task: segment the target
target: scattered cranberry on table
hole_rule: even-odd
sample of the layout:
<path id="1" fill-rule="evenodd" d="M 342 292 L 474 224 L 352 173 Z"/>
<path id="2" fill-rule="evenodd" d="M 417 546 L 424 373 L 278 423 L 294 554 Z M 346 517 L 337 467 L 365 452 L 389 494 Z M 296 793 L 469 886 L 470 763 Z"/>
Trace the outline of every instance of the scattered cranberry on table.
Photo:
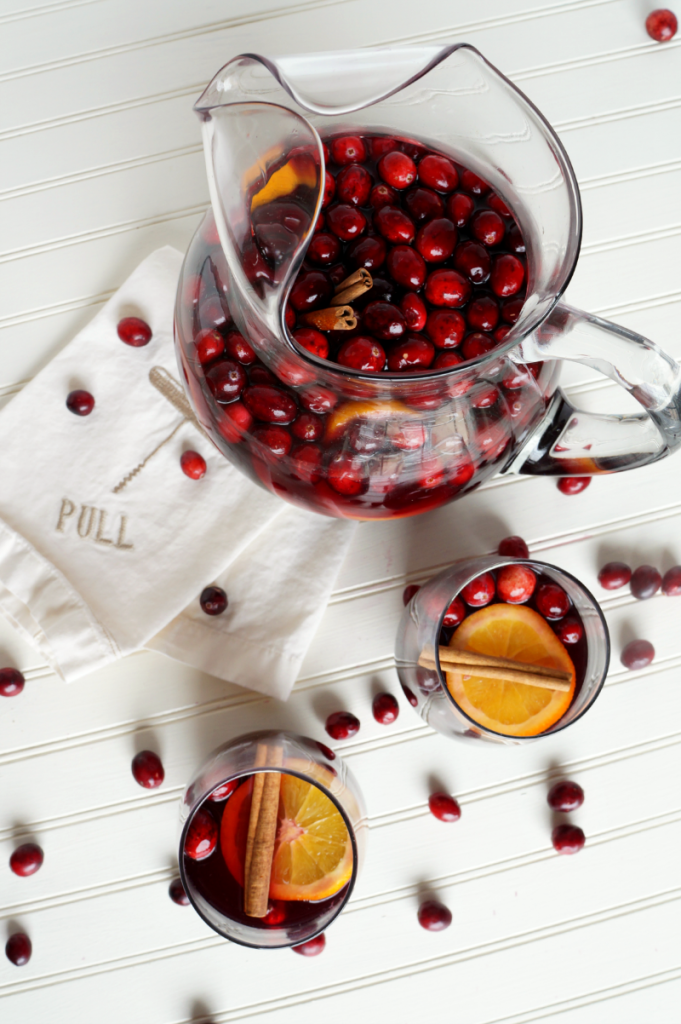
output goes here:
<path id="1" fill-rule="evenodd" d="M 12 852 L 9 862 L 11 870 L 17 875 L 23 877 L 27 877 L 37 872 L 43 864 L 44 859 L 44 855 L 41 847 L 34 843 L 25 843 L 18 847 Z"/>
<path id="2" fill-rule="evenodd" d="M 571 781 L 565 780 L 558 782 L 552 786 L 547 796 L 547 800 L 549 805 L 554 811 L 566 813 L 571 812 L 579 808 L 582 804 L 584 800 L 584 793 L 582 787 L 578 784 Z"/>
<path id="3" fill-rule="evenodd" d="M 630 589 L 633 596 L 640 600 L 648 599 L 653 596 L 659 590 L 662 583 L 662 578 L 658 570 L 653 566 L 645 564 L 636 568 L 633 573 L 630 580 Z"/>
<path id="4" fill-rule="evenodd" d="M 212 854 L 216 847 L 218 838 L 218 824 L 207 809 L 200 807 L 193 816 L 186 834 L 183 851 L 186 856 L 197 861 L 205 859 Z"/>
<path id="5" fill-rule="evenodd" d="M 678 27 L 678 22 L 674 13 L 668 9 L 656 9 L 648 15 L 645 24 L 648 35 L 654 40 L 658 42 L 663 42 L 671 40 L 676 34 Z"/>
<path id="6" fill-rule="evenodd" d="M 147 345 L 152 337 L 152 331 L 148 324 L 140 318 L 136 317 L 127 317 L 120 320 L 117 326 L 117 332 L 120 340 L 132 347 L 142 347 Z"/>
<path id="7" fill-rule="evenodd" d="M 568 611 L 570 607 L 570 600 L 566 592 L 558 585 L 554 583 L 548 583 L 539 587 L 536 593 L 535 600 L 538 611 L 548 620 L 554 620 L 562 618 Z"/>
<path id="8" fill-rule="evenodd" d="M 637 639 L 630 642 L 623 648 L 620 659 L 622 664 L 629 670 L 636 670 L 644 668 L 651 664 L 655 656 L 655 650 L 652 644 L 646 640 Z"/>
<path id="9" fill-rule="evenodd" d="M 382 693 L 375 696 L 372 705 L 372 710 L 374 718 L 379 724 L 388 725 L 395 722 L 399 714 L 399 706 L 397 701 L 393 695 L 389 693 Z"/>
<path id="10" fill-rule="evenodd" d="M 516 535 L 512 535 L 501 540 L 498 546 L 498 554 L 507 557 L 522 559 L 529 559 L 529 549 L 524 539 Z"/>
<path id="11" fill-rule="evenodd" d="M 447 907 L 435 900 L 428 900 L 421 904 L 418 911 L 418 920 L 420 925 L 425 929 L 431 931 L 440 931 L 444 930 L 450 926 L 452 921 L 452 916 L 451 912 Z"/>
<path id="12" fill-rule="evenodd" d="M 497 595 L 502 602 L 513 604 L 519 604 L 526 603 L 531 597 L 534 592 L 536 584 L 536 578 L 534 573 L 528 566 L 517 565 L 505 565 L 498 570 L 497 577 Z"/>
<path id="13" fill-rule="evenodd" d="M 158 788 L 164 780 L 165 774 L 162 763 L 158 755 L 154 751 L 144 750 L 137 754 L 132 762 L 131 769 L 136 782 L 142 787 L 151 789 Z"/>
<path id="14" fill-rule="evenodd" d="M 664 576 L 661 584 L 663 593 L 667 596 L 677 596 L 681 595 L 681 566 L 674 566 L 667 571 Z"/>
<path id="15" fill-rule="evenodd" d="M 0 668 L 0 695 L 7 697 L 12 697 L 21 693 L 25 685 L 25 678 L 19 670 L 10 667 Z"/>
<path id="16" fill-rule="evenodd" d="M 325 934 L 323 933 L 304 943 L 291 947 L 293 951 L 303 956 L 311 957 L 319 955 L 324 951 L 326 943 Z"/>
<path id="17" fill-rule="evenodd" d="M 403 604 L 406 606 L 411 600 L 416 593 L 420 590 L 420 586 L 415 584 L 411 584 L 406 587 L 403 592 Z"/>
<path id="18" fill-rule="evenodd" d="M 575 495 L 580 493 L 586 489 L 591 482 L 592 477 L 567 476 L 559 478 L 557 485 L 558 489 L 565 495 Z"/>
<path id="19" fill-rule="evenodd" d="M 189 450 L 182 453 L 180 460 L 180 465 L 184 474 L 191 479 L 197 480 L 202 478 L 206 474 L 207 466 L 205 459 L 198 453 L 192 450 Z"/>
<path id="20" fill-rule="evenodd" d="M 223 613 L 228 605 L 227 595 L 223 589 L 217 586 L 211 586 L 204 588 L 200 596 L 200 605 L 205 614 L 215 616 Z"/>
<path id="21" fill-rule="evenodd" d="M 461 816 L 461 811 L 458 802 L 450 795 L 443 792 L 437 792 L 430 795 L 428 803 L 430 811 L 438 820 L 445 822 L 455 822 L 459 820 Z"/>
<path id="22" fill-rule="evenodd" d="M 580 851 L 583 847 L 585 843 L 585 835 L 581 828 L 573 825 L 566 824 L 562 824 L 555 827 L 552 832 L 552 844 L 555 850 L 562 854 L 574 854 Z"/>
<path id="23" fill-rule="evenodd" d="M 325 727 L 328 734 L 335 740 L 343 740 L 351 738 L 359 731 L 360 725 L 360 721 L 351 712 L 335 712 L 327 717 Z"/>
<path id="24" fill-rule="evenodd" d="M 181 906 L 188 906 L 190 902 L 180 878 L 176 878 L 169 885 L 168 893 L 172 901 Z"/>
<path id="25" fill-rule="evenodd" d="M 76 389 L 68 394 L 66 400 L 66 408 L 75 415 L 82 416 L 87 416 L 94 410 L 95 400 L 91 393 L 82 389 Z"/>
<path id="26" fill-rule="evenodd" d="M 629 565 L 625 563 L 617 561 L 613 561 L 605 564 L 598 573 L 598 578 L 599 582 L 604 589 L 611 590 L 618 589 L 624 586 L 630 582 L 632 575 L 632 571 Z"/>
<path id="27" fill-rule="evenodd" d="M 28 936 L 23 933 L 14 933 L 8 938 L 5 948 L 7 958 L 16 966 L 23 966 L 30 960 L 32 952 L 32 945 Z"/>

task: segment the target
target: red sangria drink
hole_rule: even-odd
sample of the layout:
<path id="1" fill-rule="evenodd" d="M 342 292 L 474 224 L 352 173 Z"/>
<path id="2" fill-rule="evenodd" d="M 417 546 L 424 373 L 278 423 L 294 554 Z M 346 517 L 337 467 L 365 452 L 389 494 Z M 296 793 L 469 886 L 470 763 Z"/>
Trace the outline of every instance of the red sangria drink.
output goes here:
<path id="1" fill-rule="evenodd" d="M 299 945 L 322 933 L 344 907 L 352 891 L 364 849 L 366 818 L 357 784 L 332 750 L 323 744 L 288 733 L 272 732 L 244 736 L 215 752 L 187 787 L 182 806 L 182 831 L 179 858 L 183 885 L 194 908 L 215 931 L 237 943 L 259 948 L 274 948 Z"/>
<path id="2" fill-rule="evenodd" d="M 406 607 L 398 633 L 396 649 L 398 672 L 406 697 L 432 727 L 448 735 L 488 739 L 515 744 L 559 731 L 581 717 L 595 700 L 604 683 L 609 660 L 609 635 L 601 610 L 592 595 L 573 576 L 544 562 L 498 557 L 469 560 L 443 572 L 419 590 Z"/>

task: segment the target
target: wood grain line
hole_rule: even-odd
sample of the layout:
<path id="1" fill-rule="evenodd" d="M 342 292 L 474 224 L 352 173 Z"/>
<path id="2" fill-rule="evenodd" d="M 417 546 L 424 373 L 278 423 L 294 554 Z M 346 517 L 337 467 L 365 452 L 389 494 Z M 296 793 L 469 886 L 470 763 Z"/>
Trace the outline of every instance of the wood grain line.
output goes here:
<path id="1" fill-rule="evenodd" d="M 681 235 L 681 224 L 674 224 L 661 229 L 628 235 L 613 239 L 590 243 L 582 246 L 581 252 L 582 256 L 595 254 L 621 248 L 626 248 L 630 246 L 644 244 Z"/>
<path id="2" fill-rule="evenodd" d="M 102 0 L 64 0 L 60 3 L 47 4 L 16 11 L 0 16 L 0 25 L 2 25 L 34 17 L 64 10 L 93 4 L 102 2 Z"/>
<path id="3" fill-rule="evenodd" d="M 602 65 L 608 63 L 646 55 L 655 52 L 660 45 L 654 42 L 644 42 L 639 44 L 632 46 L 575 59 L 540 65 L 522 70 L 510 72 L 508 76 L 512 81 L 517 82 L 583 68 Z M 673 45 L 677 47 L 681 44 L 677 40 Z"/>
<path id="4" fill-rule="evenodd" d="M 103 304 L 110 299 L 117 289 L 116 288 L 90 296 L 44 307 L 37 307 L 31 311 L 16 315 L 0 318 L 0 330 L 36 320 L 58 315 L 80 309 Z"/>
<path id="5" fill-rule="evenodd" d="M 567 132 L 587 127 L 591 127 L 611 122 L 633 118 L 679 108 L 681 104 L 681 97 L 674 97 L 670 99 L 618 109 L 600 114 L 568 120 L 551 122 L 553 127 L 557 132 Z"/>

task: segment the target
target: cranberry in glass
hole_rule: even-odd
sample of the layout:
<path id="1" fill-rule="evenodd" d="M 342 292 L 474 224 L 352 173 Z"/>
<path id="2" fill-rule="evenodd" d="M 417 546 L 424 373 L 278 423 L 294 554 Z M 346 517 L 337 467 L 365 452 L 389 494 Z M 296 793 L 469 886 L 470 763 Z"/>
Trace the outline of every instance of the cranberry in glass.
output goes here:
<path id="1" fill-rule="evenodd" d="M 182 453 L 180 460 L 180 465 L 183 472 L 187 477 L 196 480 L 201 479 L 205 474 L 207 469 L 207 465 L 204 458 L 197 452 L 189 450 Z"/>
<path id="2" fill-rule="evenodd" d="M 355 163 L 361 163 L 366 160 L 367 155 L 366 146 L 362 138 L 358 136 L 344 136 L 334 139 L 329 143 L 329 147 L 332 160 L 339 165 L 344 166 Z"/>
<path id="3" fill-rule="evenodd" d="M 195 861 L 203 860 L 212 854 L 216 847 L 218 838 L 218 824 L 207 809 L 199 808 L 192 817 L 186 834 L 183 851 L 186 856 Z"/>
<path id="4" fill-rule="evenodd" d="M 505 565 L 499 569 L 497 576 L 497 595 L 502 602 L 510 604 L 522 604 L 529 600 L 534 592 L 536 584 L 536 578 L 534 573 L 529 567 L 521 565 Z"/>
<path id="5" fill-rule="evenodd" d="M 14 668 L 6 667 L 0 669 L 0 695 L 7 697 L 12 697 L 17 695 L 22 692 L 25 684 L 25 678 L 21 672 Z"/>
<path id="6" fill-rule="evenodd" d="M 454 348 L 460 345 L 466 330 L 466 324 L 462 314 L 454 310 L 441 309 L 429 312 L 427 317 L 426 332 L 436 347 L 446 349 Z"/>
<path id="7" fill-rule="evenodd" d="M 489 190 L 489 185 L 472 171 L 465 169 L 461 176 L 461 187 L 466 191 L 478 196 L 483 195 Z"/>
<path id="8" fill-rule="evenodd" d="M 403 203 L 412 219 L 417 222 L 424 222 L 443 215 L 444 207 L 442 200 L 435 192 L 427 188 L 413 188 L 404 194 Z"/>
<path id="9" fill-rule="evenodd" d="M 348 248 L 347 255 L 351 265 L 358 269 L 364 268 L 371 272 L 380 268 L 385 261 L 387 249 L 386 242 L 380 237 L 372 235 L 359 239 Z"/>
<path id="10" fill-rule="evenodd" d="M 332 296 L 333 290 L 331 283 L 326 275 L 321 271 L 311 271 L 298 277 L 294 283 L 290 295 L 290 302 L 294 310 L 298 312 L 306 312 L 325 307 Z"/>
<path id="11" fill-rule="evenodd" d="M 389 693 L 382 693 L 375 696 L 372 703 L 372 710 L 374 718 L 378 723 L 386 725 L 394 723 L 399 715 L 399 706 L 397 701 L 393 695 Z"/>
<path id="12" fill-rule="evenodd" d="M 152 331 L 148 324 L 140 318 L 134 317 L 127 317 L 122 319 L 118 322 L 117 329 L 118 336 L 123 342 L 132 347 L 142 347 L 147 345 L 152 337 Z"/>
<path id="13" fill-rule="evenodd" d="M 318 232 L 311 240 L 305 257 L 312 263 L 318 266 L 329 266 L 337 260 L 340 254 L 341 246 L 340 242 L 337 236 L 328 232 Z"/>
<path id="14" fill-rule="evenodd" d="M 208 799 L 214 802 L 222 802 L 228 798 L 238 787 L 238 780 L 235 779 L 222 784 L 215 788 L 209 795 Z"/>
<path id="15" fill-rule="evenodd" d="M 473 200 L 470 196 L 463 193 L 456 193 L 450 197 L 447 202 L 447 209 L 452 220 L 458 228 L 462 228 L 467 225 L 475 209 L 475 204 Z"/>
<path id="16" fill-rule="evenodd" d="M 196 337 L 195 341 L 197 358 L 202 366 L 206 365 L 222 354 L 225 348 L 225 343 L 223 338 L 219 331 L 212 329 L 208 329 L 200 332 Z"/>
<path id="17" fill-rule="evenodd" d="M 136 782 L 142 787 L 152 789 L 158 788 L 164 781 L 165 773 L 161 760 L 155 752 L 147 750 L 143 750 L 134 757 L 131 767 L 133 776 Z"/>
<path id="18" fill-rule="evenodd" d="M 450 910 L 442 904 L 434 900 L 430 900 L 422 903 L 419 908 L 418 913 L 418 920 L 420 925 L 425 929 L 431 931 L 440 931 L 444 930 L 450 926 L 452 921 L 452 915 Z"/>
<path id="19" fill-rule="evenodd" d="M 450 349 L 450 350 L 441 352 L 437 355 L 432 368 L 439 369 L 443 369 L 458 365 L 464 362 L 463 357 L 455 351 Z"/>
<path id="20" fill-rule="evenodd" d="M 413 291 L 417 291 L 423 286 L 427 271 L 423 256 L 409 246 L 400 245 L 392 248 L 387 256 L 387 268 L 394 281 L 400 286 Z"/>
<path id="21" fill-rule="evenodd" d="M 439 269 L 430 273 L 426 281 L 425 290 L 425 298 L 433 305 L 440 307 L 460 307 L 466 303 L 470 297 L 471 291 L 471 286 L 468 280 L 455 269 Z"/>
<path id="22" fill-rule="evenodd" d="M 327 210 L 326 216 L 328 228 L 339 238 L 343 241 L 351 241 L 358 237 L 364 232 L 367 222 L 363 213 L 355 207 L 349 204 L 337 204 Z"/>
<path id="23" fill-rule="evenodd" d="M 590 485 L 592 478 L 588 476 L 569 476 L 560 478 L 557 482 L 557 486 L 560 492 L 569 496 L 578 494 L 585 490 Z"/>
<path id="24" fill-rule="evenodd" d="M 598 581 L 604 589 L 611 590 L 618 589 L 630 582 L 632 575 L 632 571 L 629 565 L 622 562 L 614 561 L 605 564 L 598 573 Z"/>
<path id="25" fill-rule="evenodd" d="M 495 343 L 489 336 L 479 332 L 474 332 L 466 337 L 461 348 L 461 353 L 464 359 L 467 360 L 479 358 L 485 355 L 495 347 Z"/>
<path id="26" fill-rule="evenodd" d="M 28 936 L 23 933 L 14 933 L 8 938 L 5 949 L 7 958 L 16 966 L 23 966 L 29 961 L 32 953 L 32 945 Z"/>
<path id="27" fill-rule="evenodd" d="M 256 361 L 257 357 L 255 351 L 239 331 L 235 330 L 230 330 L 225 337 L 225 348 L 228 355 L 233 359 L 244 365 L 251 365 Z"/>
<path id="28" fill-rule="evenodd" d="M 369 198 L 369 204 L 375 211 L 384 206 L 394 204 L 396 196 L 395 190 L 383 183 L 379 183 L 372 188 Z"/>
<path id="29" fill-rule="evenodd" d="M 457 187 L 459 178 L 456 168 L 452 162 L 446 157 L 434 154 L 430 154 L 422 158 L 418 166 L 418 178 L 420 183 L 439 192 L 449 192 Z"/>
<path id="30" fill-rule="evenodd" d="M 667 596 L 677 596 L 681 595 L 681 566 L 674 566 L 666 572 L 662 580 L 662 591 Z"/>
<path id="31" fill-rule="evenodd" d="M 227 595 L 223 589 L 214 585 L 204 588 L 200 596 L 200 605 L 205 614 L 213 616 L 218 615 L 223 613 L 227 607 L 228 603 Z"/>
<path id="32" fill-rule="evenodd" d="M 325 723 L 325 728 L 328 734 L 335 740 L 343 740 L 348 739 L 355 735 L 359 731 L 360 725 L 360 721 L 351 712 L 335 712 L 328 716 Z"/>
<path id="33" fill-rule="evenodd" d="M 390 351 L 387 362 L 389 370 L 395 372 L 416 369 L 427 369 L 432 363 L 435 356 L 435 349 L 432 342 L 420 335 L 408 335 L 406 339 L 395 344 Z"/>
<path id="34" fill-rule="evenodd" d="M 566 824 L 562 824 L 555 827 L 552 832 L 552 843 L 555 850 L 562 854 L 574 854 L 580 851 L 583 847 L 585 843 L 585 835 L 581 828 L 573 825 Z"/>
<path id="35" fill-rule="evenodd" d="M 625 667 L 630 670 L 638 670 L 646 667 L 654 661 L 655 654 L 655 650 L 653 646 L 649 641 L 637 639 L 630 642 L 623 648 L 620 660 Z"/>
<path id="36" fill-rule="evenodd" d="M 554 811 L 566 813 L 571 812 L 579 808 L 582 804 L 584 800 L 584 793 L 582 787 L 574 782 L 565 780 L 556 783 L 552 786 L 547 795 L 547 800 L 549 805 Z"/>
<path id="37" fill-rule="evenodd" d="M 647 32 L 652 39 L 658 42 L 670 41 L 676 34 L 678 27 L 677 18 L 671 10 L 667 9 L 655 9 L 647 18 L 645 24 Z"/>
<path id="38" fill-rule="evenodd" d="M 411 292 L 407 292 L 400 301 L 400 310 L 402 313 L 409 330 L 418 332 L 423 330 L 426 325 L 427 317 L 427 311 L 424 303 L 421 297 Z"/>
<path id="39" fill-rule="evenodd" d="M 529 549 L 524 539 L 516 535 L 512 535 L 501 540 L 498 546 L 498 553 L 503 556 L 524 559 L 529 559 Z"/>
<path id="40" fill-rule="evenodd" d="M 387 241 L 393 244 L 411 244 L 415 236 L 415 225 L 409 216 L 397 206 L 383 206 L 374 214 L 374 227 Z"/>
<path id="41" fill-rule="evenodd" d="M 326 941 L 324 933 L 323 933 L 303 943 L 292 947 L 293 951 L 301 955 L 309 957 L 316 956 L 322 953 L 325 949 Z"/>
<path id="42" fill-rule="evenodd" d="M 91 393 L 82 389 L 76 389 L 68 394 L 66 400 L 66 406 L 69 411 L 78 416 L 87 416 L 94 410 L 95 400 Z"/>
<path id="43" fill-rule="evenodd" d="M 391 187 L 400 190 L 405 189 L 415 181 L 417 173 L 415 162 L 406 154 L 395 150 L 382 156 L 377 165 L 377 170 L 383 181 Z"/>
<path id="44" fill-rule="evenodd" d="M 661 575 L 656 568 L 648 564 L 644 564 L 636 568 L 633 573 L 630 580 L 630 589 L 633 596 L 638 599 L 647 599 L 653 596 L 660 588 L 662 581 Z"/>
<path id="45" fill-rule="evenodd" d="M 329 347 L 327 339 L 321 332 L 313 328 L 303 328 L 296 330 L 293 335 L 294 340 L 304 349 L 311 354 L 324 359 L 328 358 L 329 351 Z"/>
<path id="46" fill-rule="evenodd" d="M 461 591 L 461 596 L 468 605 L 476 608 L 485 606 L 491 602 L 495 595 L 495 580 L 491 573 L 483 573 L 468 583 Z"/>
<path id="47" fill-rule="evenodd" d="M 238 398 L 246 383 L 246 375 L 244 369 L 239 363 L 226 359 L 214 365 L 206 374 L 206 381 L 211 392 L 216 401 L 226 404 Z"/>
<path id="48" fill-rule="evenodd" d="M 467 276 L 473 284 L 483 284 L 489 279 L 491 268 L 490 256 L 484 246 L 474 241 L 466 241 L 458 245 L 454 253 L 454 267 Z"/>
<path id="49" fill-rule="evenodd" d="M 448 259 L 453 254 L 457 241 L 457 230 L 452 221 L 447 218 L 437 218 L 430 221 L 420 228 L 417 234 L 415 244 L 418 251 L 425 260 L 432 263 L 441 263 Z"/>
<path id="50" fill-rule="evenodd" d="M 499 308 L 497 302 L 490 296 L 481 296 L 470 303 L 466 311 L 466 317 L 469 327 L 475 331 L 491 332 L 497 325 L 499 317 Z"/>
<path id="51" fill-rule="evenodd" d="M 343 452 L 339 452 L 330 461 L 327 468 L 327 477 L 329 485 L 340 494 L 351 497 L 361 494 L 366 488 L 368 481 L 366 469 L 362 462 Z"/>
<path id="52" fill-rule="evenodd" d="M 298 410 L 295 402 L 289 393 L 277 387 L 266 385 L 253 385 L 245 388 L 243 392 L 243 402 L 247 409 L 255 418 L 264 422 L 285 425 L 291 422 L 295 419 Z"/>
<path id="53" fill-rule="evenodd" d="M 420 585 L 413 584 L 406 586 L 403 592 L 403 604 L 406 606 L 411 600 L 416 593 L 421 589 Z"/>
<path id="54" fill-rule="evenodd" d="M 290 430 L 294 437 L 302 441 L 315 441 L 319 439 L 324 429 L 324 423 L 321 418 L 312 413 L 306 412 L 301 412 L 290 426 Z"/>
<path id="55" fill-rule="evenodd" d="M 380 340 L 391 341 L 397 340 L 404 335 L 406 328 L 404 318 L 397 306 L 387 302 L 372 302 L 365 309 L 363 315 L 363 327 Z"/>
<path id="56" fill-rule="evenodd" d="M 582 624 L 576 619 L 567 616 L 553 628 L 556 635 L 564 645 L 572 645 L 578 643 L 584 635 L 584 630 Z"/>
<path id="57" fill-rule="evenodd" d="M 168 893 L 172 901 L 181 906 L 188 906 L 190 902 L 180 878 L 176 878 L 169 885 Z"/>
<path id="58" fill-rule="evenodd" d="M 25 877 L 32 875 L 39 870 L 43 863 L 44 855 L 41 847 L 34 843 L 25 843 L 14 850 L 11 855 L 9 862 L 11 870 L 18 876 Z"/>
<path id="59" fill-rule="evenodd" d="M 568 611 L 570 607 L 570 600 L 567 594 L 558 584 L 552 583 L 548 583 L 540 586 L 536 592 L 535 600 L 537 609 L 543 617 L 550 620 L 562 618 Z"/>
<path id="60" fill-rule="evenodd" d="M 370 174 L 362 165 L 352 164 L 343 168 L 336 176 L 336 196 L 343 203 L 363 207 L 367 205 L 373 184 Z"/>
<path id="61" fill-rule="evenodd" d="M 505 231 L 505 226 L 500 216 L 492 210 L 480 210 L 471 218 L 470 225 L 470 230 L 475 239 L 486 246 L 493 246 L 498 244 L 502 241 Z"/>
<path id="62" fill-rule="evenodd" d="M 523 265 L 517 257 L 511 254 L 503 254 L 495 257 L 493 262 L 490 283 L 495 294 L 500 297 L 508 297 L 517 293 L 523 285 L 525 276 L 525 270 Z"/>
<path id="63" fill-rule="evenodd" d="M 325 176 L 324 189 L 322 201 L 322 209 L 326 208 L 334 197 L 336 186 L 334 177 L 326 170 Z"/>
<path id="64" fill-rule="evenodd" d="M 437 792 L 430 795 L 428 803 L 430 811 L 435 817 L 444 822 L 455 822 L 459 820 L 461 815 L 460 807 L 458 803 L 451 795 L 441 792 Z"/>
<path id="65" fill-rule="evenodd" d="M 445 613 L 443 620 L 443 626 L 447 628 L 452 628 L 459 625 L 465 617 L 466 613 L 465 605 L 460 597 L 456 597 L 449 605 Z"/>
<path id="66" fill-rule="evenodd" d="M 497 213 L 504 217 L 510 217 L 510 210 L 501 198 L 495 193 L 490 193 L 487 198 L 487 204 Z"/>

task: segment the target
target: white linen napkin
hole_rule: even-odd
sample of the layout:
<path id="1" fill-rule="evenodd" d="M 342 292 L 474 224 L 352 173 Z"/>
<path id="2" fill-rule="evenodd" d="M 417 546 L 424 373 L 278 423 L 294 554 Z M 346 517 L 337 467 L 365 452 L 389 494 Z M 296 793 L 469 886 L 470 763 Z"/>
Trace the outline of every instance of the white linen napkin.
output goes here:
<path id="1" fill-rule="evenodd" d="M 147 258 L 85 329 L 0 412 L 0 431 L 5 441 L 0 452 L 0 612 L 35 645 L 57 673 L 69 682 L 146 645 L 227 680 L 286 699 L 323 611 L 355 526 L 296 510 L 250 482 L 215 449 L 196 423 L 179 386 L 172 336 L 172 314 L 182 255 L 168 246 Z M 148 345 L 136 349 L 125 344 L 117 336 L 117 321 L 132 314 L 146 320 L 154 333 Z M 227 591 L 229 606 L 221 616 L 206 616 L 197 600 L 203 588 L 215 582 Z M 181 472 L 179 457 L 186 448 L 200 451 L 209 467 L 203 479 L 193 481 Z M 65 408 L 66 394 L 81 387 L 95 397 L 94 412 L 81 418 Z"/>

